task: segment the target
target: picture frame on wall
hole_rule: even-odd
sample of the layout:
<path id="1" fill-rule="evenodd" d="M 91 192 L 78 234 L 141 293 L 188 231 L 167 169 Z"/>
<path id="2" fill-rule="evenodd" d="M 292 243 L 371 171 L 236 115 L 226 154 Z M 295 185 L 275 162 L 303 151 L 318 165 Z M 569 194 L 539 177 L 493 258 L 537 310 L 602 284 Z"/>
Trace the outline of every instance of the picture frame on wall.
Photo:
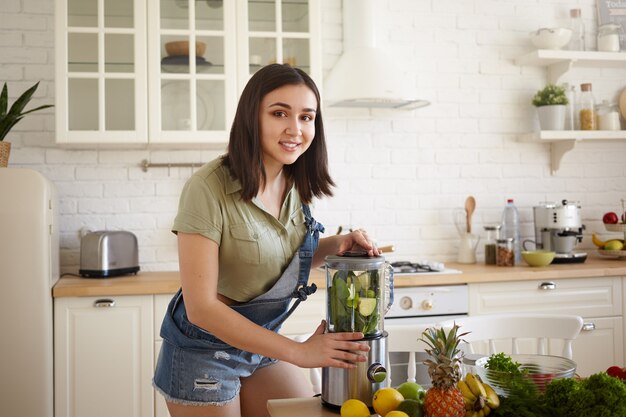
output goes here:
<path id="1" fill-rule="evenodd" d="M 597 0 L 598 26 L 610 23 L 616 23 L 621 25 L 622 29 L 619 35 L 620 41 L 620 47 L 622 51 L 626 50 L 626 0 Z"/>

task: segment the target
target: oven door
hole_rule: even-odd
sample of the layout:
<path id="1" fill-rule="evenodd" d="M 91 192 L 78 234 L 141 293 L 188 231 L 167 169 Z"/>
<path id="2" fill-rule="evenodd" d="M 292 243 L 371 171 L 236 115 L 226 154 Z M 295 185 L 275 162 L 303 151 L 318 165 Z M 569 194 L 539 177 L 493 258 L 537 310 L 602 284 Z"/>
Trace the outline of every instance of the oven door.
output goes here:
<path id="1" fill-rule="evenodd" d="M 390 345 L 389 350 L 390 382 L 390 386 L 395 387 L 408 380 L 408 372 L 409 352 L 396 352 L 390 351 L 394 348 Z M 433 325 L 441 321 L 453 319 L 468 316 L 466 315 L 444 315 L 440 316 L 411 317 L 405 318 L 398 317 L 390 318 L 385 318 L 384 325 L 385 329 L 391 329 L 395 325 L 402 325 L 404 326 L 413 324 L 422 326 L 425 325 Z M 427 366 L 422 363 L 429 357 L 425 352 L 417 352 L 415 357 L 416 369 L 416 383 L 425 388 L 429 388 L 431 384 Z"/>

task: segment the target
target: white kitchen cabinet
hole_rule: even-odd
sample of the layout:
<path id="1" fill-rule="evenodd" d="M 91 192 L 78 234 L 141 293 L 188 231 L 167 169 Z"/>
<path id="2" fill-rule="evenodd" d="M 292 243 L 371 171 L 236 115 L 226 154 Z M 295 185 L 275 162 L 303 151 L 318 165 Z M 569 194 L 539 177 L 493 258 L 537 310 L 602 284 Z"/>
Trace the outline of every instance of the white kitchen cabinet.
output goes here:
<path id="1" fill-rule="evenodd" d="M 154 296 L 154 331 L 153 329 L 154 337 L 154 360 L 153 369 L 155 369 L 162 343 L 163 343 L 160 333 L 161 325 L 167 309 L 168 304 L 173 296 L 173 294 L 159 294 Z M 170 417 L 163 395 L 153 389 L 154 393 L 154 417 Z"/>
<path id="2" fill-rule="evenodd" d="M 321 82 L 319 0 L 210 0 L 205 2 L 182 0 L 160 0 L 158 4 L 144 0 L 56 0 L 57 138 L 58 143 L 87 144 L 225 144 L 239 95 L 252 73 L 269 62 L 287 62 L 305 69 L 316 81 Z M 190 48 L 189 55 L 170 55 L 164 45 L 175 41 L 187 41 L 190 45 L 203 44 L 205 50 Z"/>
<path id="3" fill-rule="evenodd" d="M 152 417 L 154 411 L 151 381 L 153 373 L 153 295 L 138 296 L 90 297 L 72 297 L 54 298 L 55 350 L 55 417 L 106 417 L 115 416 L 138 417 Z"/>
<path id="4" fill-rule="evenodd" d="M 617 68 L 626 69 L 626 54 L 610 52 L 558 50 L 534 50 L 516 59 L 516 64 L 522 66 L 537 66 L 547 68 L 548 82 L 559 85 L 565 81 L 569 72 L 577 67 L 588 68 Z M 626 140 L 626 131 L 595 131 L 565 130 L 563 131 L 543 131 L 530 133 L 522 135 L 520 140 L 526 142 L 532 142 L 549 143 L 551 147 L 551 169 L 553 174 L 558 171 L 562 157 L 574 148 L 577 141 L 586 140 Z"/>
<path id="5" fill-rule="evenodd" d="M 577 372 L 581 375 L 588 375 L 605 370 L 612 365 L 624 363 L 623 281 L 621 277 L 562 279 L 550 281 L 541 281 L 533 280 L 514 282 L 469 284 L 470 301 L 470 315 L 501 313 L 528 312 L 580 315 L 584 319 L 585 325 L 582 332 L 573 344 L 574 360 L 578 365 Z M 562 346 L 550 345 L 550 353 L 559 354 Z"/>

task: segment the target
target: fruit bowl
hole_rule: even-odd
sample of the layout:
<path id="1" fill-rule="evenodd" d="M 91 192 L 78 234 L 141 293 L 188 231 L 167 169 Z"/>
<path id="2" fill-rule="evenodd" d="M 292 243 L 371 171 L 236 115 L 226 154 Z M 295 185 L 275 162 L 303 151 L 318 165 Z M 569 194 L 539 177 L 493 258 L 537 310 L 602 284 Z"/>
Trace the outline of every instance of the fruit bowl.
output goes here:
<path id="1" fill-rule="evenodd" d="M 599 256 L 609 258 L 626 258 L 626 250 L 608 250 L 598 249 L 597 252 Z"/>
<path id="2" fill-rule="evenodd" d="M 164 47 L 168 56 L 189 56 L 189 41 L 173 41 L 165 43 Z M 206 50 L 206 45 L 204 42 L 196 41 L 196 57 L 202 57 Z"/>
<path id="3" fill-rule="evenodd" d="M 495 371 L 485 367 L 488 357 L 481 358 L 476 361 L 475 370 L 483 381 L 493 387 L 497 394 L 503 396 L 508 397 L 512 395 L 516 388 L 521 388 L 524 384 L 533 383 L 541 391 L 543 391 L 547 383 L 554 379 L 570 378 L 575 375 L 576 367 L 576 363 L 569 359 L 557 356 L 529 354 L 510 355 L 512 360 L 521 364 L 520 369 L 528 373 L 519 377 L 513 377 L 510 373 Z"/>
<path id="4" fill-rule="evenodd" d="M 622 232 L 626 233 L 626 224 L 624 223 L 620 223 L 616 224 L 604 224 L 606 230 L 612 232 Z"/>
<path id="5" fill-rule="evenodd" d="M 522 251 L 521 254 L 523 259 L 532 267 L 541 267 L 546 266 L 552 263 L 556 254 L 555 252 L 551 251 L 536 250 L 534 251 Z"/>

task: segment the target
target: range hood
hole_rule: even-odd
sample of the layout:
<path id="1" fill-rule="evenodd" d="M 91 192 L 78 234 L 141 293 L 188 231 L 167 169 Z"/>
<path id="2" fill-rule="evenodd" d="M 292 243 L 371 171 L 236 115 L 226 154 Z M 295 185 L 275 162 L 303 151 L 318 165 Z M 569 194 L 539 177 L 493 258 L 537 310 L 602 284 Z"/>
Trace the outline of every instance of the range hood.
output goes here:
<path id="1" fill-rule="evenodd" d="M 376 46 L 375 21 L 375 13 L 374 2 L 380 0 L 343 0 L 343 22 L 344 52 L 324 81 L 324 101 L 331 107 L 381 108 L 411 110 L 429 105 L 428 101 L 414 98 L 407 90 L 407 86 L 394 63 L 393 57 L 384 49 Z"/>

